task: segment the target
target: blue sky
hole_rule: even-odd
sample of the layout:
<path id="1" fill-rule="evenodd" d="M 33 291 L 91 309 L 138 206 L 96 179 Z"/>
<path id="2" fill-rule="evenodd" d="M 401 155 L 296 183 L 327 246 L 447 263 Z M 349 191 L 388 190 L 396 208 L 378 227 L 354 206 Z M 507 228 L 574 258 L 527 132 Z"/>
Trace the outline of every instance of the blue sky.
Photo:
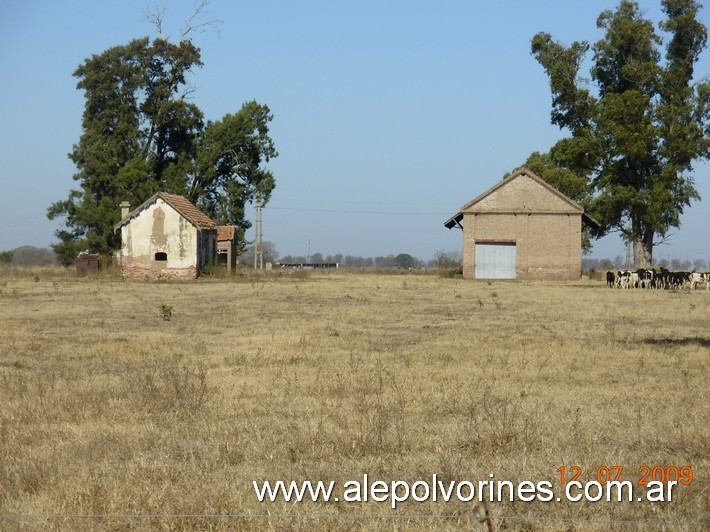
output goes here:
<path id="1" fill-rule="evenodd" d="M 245 1 L 212 0 L 205 18 L 220 19 L 219 29 L 193 35 L 205 64 L 192 75 L 193 99 L 209 119 L 218 119 L 252 99 L 269 106 L 275 116 L 270 131 L 280 155 L 269 164 L 278 185 L 264 213 L 264 238 L 274 242 L 281 255 L 304 255 L 307 251 L 372 256 L 407 253 L 429 260 L 436 251 L 461 249 L 461 231 L 444 229 L 443 224 L 459 207 L 500 180 L 504 173 L 522 164 L 532 151 L 546 151 L 563 133 L 549 123 L 551 96 L 546 75 L 529 52 L 530 40 L 537 31 L 546 31 L 562 42 L 600 39 L 595 20 L 602 10 L 616 8 L 616 1 L 573 2 L 562 0 L 478 2 L 466 1 Z M 156 2 L 132 0 L 5 0 L 0 8 L 5 27 L 0 35 L 0 92 L 0 185 L 0 251 L 23 245 L 46 246 L 55 241 L 54 232 L 61 224 L 46 218 L 48 204 L 67 197 L 75 170 L 67 155 L 80 136 L 84 99 L 72 74 L 85 58 L 142 36 L 155 36 L 154 28 L 144 20 L 144 11 Z M 693 178 L 704 201 L 693 203 L 669 244 L 657 248 L 654 256 L 710 260 L 710 164 L 698 164 Z M 164 33 L 175 37 L 194 7 L 191 0 L 168 0 Z M 625 254 L 620 237 L 612 235 L 596 243 L 591 256 L 601 258 Z M 649 19 L 660 19 L 660 1 L 640 1 Z M 696 74 L 710 75 L 710 51 L 705 51 Z M 705 23 L 710 25 L 710 12 L 704 10 Z"/>

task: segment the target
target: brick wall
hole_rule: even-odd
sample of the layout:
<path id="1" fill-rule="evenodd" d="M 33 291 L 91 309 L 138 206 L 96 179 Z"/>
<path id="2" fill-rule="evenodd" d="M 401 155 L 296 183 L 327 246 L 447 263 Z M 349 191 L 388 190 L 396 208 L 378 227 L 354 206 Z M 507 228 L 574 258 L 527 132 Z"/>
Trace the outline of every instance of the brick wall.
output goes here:
<path id="1" fill-rule="evenodd" d="M 581 271 L 581 214 L 538 214 L 534 213 L 510 214 L 478 213 L 480 214 L 464 214 L 463 274 L 465 278 L 474 278 L 475 264 L 475 241 L 514 241 L 516 245 L 517 279 L 579 279 Z"/>

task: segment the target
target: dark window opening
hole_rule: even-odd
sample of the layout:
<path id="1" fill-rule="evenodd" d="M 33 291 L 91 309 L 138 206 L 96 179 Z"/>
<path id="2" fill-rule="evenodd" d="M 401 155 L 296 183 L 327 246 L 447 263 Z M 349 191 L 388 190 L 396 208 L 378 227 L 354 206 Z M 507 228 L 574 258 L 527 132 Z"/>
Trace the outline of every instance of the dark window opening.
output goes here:
<path id="1" fill-rule="evenodd" d="M 167 253 L 163 252 L 159 252 L 155 254 L 155 261 L 167 261 Z"/>

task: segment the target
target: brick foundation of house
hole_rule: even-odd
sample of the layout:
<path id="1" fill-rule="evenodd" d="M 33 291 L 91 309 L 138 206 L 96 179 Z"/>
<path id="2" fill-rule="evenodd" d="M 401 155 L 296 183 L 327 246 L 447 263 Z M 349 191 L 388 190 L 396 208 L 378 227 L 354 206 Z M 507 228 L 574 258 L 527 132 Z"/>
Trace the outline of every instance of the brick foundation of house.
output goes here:
<path id="1" fill-rule="evenodd" d="M 122 278 L 125 280 L 192 280 L 198 278 L 199 272 L 195 266 L 191 266 L 186 268 L 176 269 L 167 268 L 163 269 L 148 268 L 144 266 L 136 264 L 127 265 L 123 264 L 121 268 Z"/>

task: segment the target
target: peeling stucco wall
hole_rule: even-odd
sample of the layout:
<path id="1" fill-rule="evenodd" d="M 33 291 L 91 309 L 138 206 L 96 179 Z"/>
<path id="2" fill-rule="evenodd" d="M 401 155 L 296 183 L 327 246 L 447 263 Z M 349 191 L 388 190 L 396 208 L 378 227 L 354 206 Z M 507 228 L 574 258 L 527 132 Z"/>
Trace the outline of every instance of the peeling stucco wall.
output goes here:
<path id="1" fill-rule="evenodd" d="M 121 260 L 122 274 L 124 278 L 196 278 L 199 267 L 209 262 L 209 241 L 212 231 L 200 231 L 159 197 L 155 202 L 144 209 L 121 228 L 122 237 Z M 200 240 L 204 241 L 201 247 Z"/>

